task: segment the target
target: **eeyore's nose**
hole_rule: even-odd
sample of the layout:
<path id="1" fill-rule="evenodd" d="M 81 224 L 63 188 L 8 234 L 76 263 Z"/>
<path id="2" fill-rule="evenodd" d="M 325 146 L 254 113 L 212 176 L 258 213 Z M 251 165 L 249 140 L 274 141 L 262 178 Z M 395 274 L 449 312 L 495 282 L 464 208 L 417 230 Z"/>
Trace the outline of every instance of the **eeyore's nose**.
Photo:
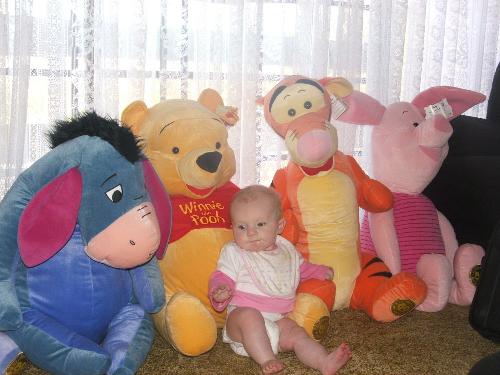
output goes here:
<path id="1" fill-rule="evenodd" d="M 149 261 L 158 248 L 161 240 L 161 232 L 157 216 L 152 202 L 143 202 L 126 212 L 107 227 L 92 238 L 87 245 L 86 252 L 92 259 L 115 268 L 120 268 L 129 269 L 143 264 Z"/>
<path id="2" fill-rule="evenodd" d="M 215 151 L 213 152 L 208 152 L 201 155 L 197 158 L 196 162 L 199 167 L 208 172 L 213 173 L 217 171 L 219 165 L 222 158 L 222 154 L 219 152 Z"/>

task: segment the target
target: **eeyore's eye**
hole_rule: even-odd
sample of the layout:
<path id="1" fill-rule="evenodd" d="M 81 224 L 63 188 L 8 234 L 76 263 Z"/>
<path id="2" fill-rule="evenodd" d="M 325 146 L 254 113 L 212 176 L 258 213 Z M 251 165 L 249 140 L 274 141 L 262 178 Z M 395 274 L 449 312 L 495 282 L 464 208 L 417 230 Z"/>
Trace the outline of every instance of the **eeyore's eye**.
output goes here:
<path id="1" fill-rule="evenodd" d="M 420 124 L 418 122 L 414 122 L 413 125 L 415 127 L 416 127 Z"/>
<path id="2" fill-rule="evenodd" d="M 296 112 L 295 109 L 291 108 L 293 109 L 289 109 L 288 111 L 288 115 L 292 117 L 295 116 Z"/>
<path id="3" fill-rule="evenodd" d="M 310 109 L 312 107 L 312 103 L 310 101 L 306 101 L 304 104 L 304 108 L 306 109 Z"/>
<path id="4" fill-rule="evenodd" d="M 119 201 L 122 199 L 123 193 L 121 184 L 116 186 L 106 192 L 107 197 L 114 203 L 120 202 Z"/>

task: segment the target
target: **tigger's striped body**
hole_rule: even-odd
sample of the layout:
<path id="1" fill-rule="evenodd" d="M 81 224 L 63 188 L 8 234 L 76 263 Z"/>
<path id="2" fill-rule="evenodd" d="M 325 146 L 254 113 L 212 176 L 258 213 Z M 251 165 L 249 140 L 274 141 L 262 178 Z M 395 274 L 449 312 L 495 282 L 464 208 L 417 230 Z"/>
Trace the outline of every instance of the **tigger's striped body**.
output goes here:
<path id="1" fill-rule="evenodd" d="M 358 211 L 360 207 L 370 212 L 383 212 L 392 208 L 392 194 L 385 186 L 367 176 L 352 157 L 343 154 L 337 150 L 337 135 L 335 127 L 329 122 L 331 114 L 331 94 L 341 98 L 353 92 L 350 83 L 343 78 L 328 78 L 318 81 L 299 76 L 290 76 L 281 81 L 263 98 L 264 114 L 269 124 L 285 141 L 291 160 L 286 168 L 278 171 L 273 181 L 273 186 L 281 194 L 284 214 L 288 224 L 283 235 L 293 242 L 304 257 L 313 263 L 325 264 L 333 268 L 336 287 L 334 309 L 349 307 L 366 311 L 374 319 L 380 321 L 392 321 L 410 311 L 425 298 L 426 288 L 422 281 L 413 275 L 404 273 L 392 276 L 385 264 L 373 254 L 361 253 L 359 245 L 359 228 Z"/>
<path id="2" fill-rule="evenodd" d="M 378 196 L 376 201 L 368 201 L 362 196 L 363 186 L 376 183 L 365 175 L 352 157 L 336 152 L 331 170 L 321 171 L 315 175 L 307 175 L 295 162 L 290 162 L 286 168 L 278 171 L 272 184 L 283 197 L 284 209 L 294 220 L 287 220 L 296 228 L 287 228 L 287 233 L 293 233 L 290 238 L 304 257 L 313 263 L 328 265 L 334 269 L 334 279 L 336 290 L 334 309 L 340 309 L 348 307 L 363 309 L 377 320 L 388 321 L 396 319 L 399 315 L 394 313 L 392 305 L 397 299 L 411 301 L 415 304 L 420 300 L 422 291 L 414 287 L 412 277 L 403 273 L 395 279 L 382 261 L 372 254 L 361 253 L 359 245 L 359 225 L 358 216 L 359 206 L 369 210 L 380 210 L 383 205 L 390 204 L 390 196 Z M 396 285 L 405 285 L 404 291 L 413 293 L 399 295 L 391 293 Z M 401 314 L 405 312 L 404 307 L 414 306 L 409 302 L 399 310 Z M 388 303 L 379 303 L 384 299 Z M 399 294 L 401 288 L 396 287 Z"/>

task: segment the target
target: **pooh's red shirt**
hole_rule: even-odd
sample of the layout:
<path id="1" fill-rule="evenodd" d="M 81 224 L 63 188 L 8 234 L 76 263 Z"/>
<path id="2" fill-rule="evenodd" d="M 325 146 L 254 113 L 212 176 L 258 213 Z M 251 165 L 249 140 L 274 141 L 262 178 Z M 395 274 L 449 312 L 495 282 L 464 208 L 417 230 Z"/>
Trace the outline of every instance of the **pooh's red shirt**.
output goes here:
<path id="1" fill-rule="evenodd" d="M 239 189 L 235 184 L 229 182 L 215 190 L 209 197 L 197 199 L 183 196 L 171 196 L 173 216 L 172 221 L 172 230 L 170 242 L 174 242 L 193 230 L 207 228 L 231 228 L 230 213 L 230 203 L 234 195 Z"/>

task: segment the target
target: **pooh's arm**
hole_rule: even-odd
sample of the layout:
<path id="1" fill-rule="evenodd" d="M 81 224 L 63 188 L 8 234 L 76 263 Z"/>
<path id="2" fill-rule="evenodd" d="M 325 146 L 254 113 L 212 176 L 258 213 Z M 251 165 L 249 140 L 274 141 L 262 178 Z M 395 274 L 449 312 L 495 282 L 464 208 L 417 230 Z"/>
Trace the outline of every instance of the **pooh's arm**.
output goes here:
<path id="1" fill-rule="evenodd" d="M 357 192 L 357 198 L 359 206 L 369 212 L 384 212 L 393 207 L 393 197 L 391 191 L 384 185 L 378 181 L 370 178 L 362 169 L 353 157 L 337 152 L 335 155 L 335 168 L 349 175 L 355 184 Z"/>

